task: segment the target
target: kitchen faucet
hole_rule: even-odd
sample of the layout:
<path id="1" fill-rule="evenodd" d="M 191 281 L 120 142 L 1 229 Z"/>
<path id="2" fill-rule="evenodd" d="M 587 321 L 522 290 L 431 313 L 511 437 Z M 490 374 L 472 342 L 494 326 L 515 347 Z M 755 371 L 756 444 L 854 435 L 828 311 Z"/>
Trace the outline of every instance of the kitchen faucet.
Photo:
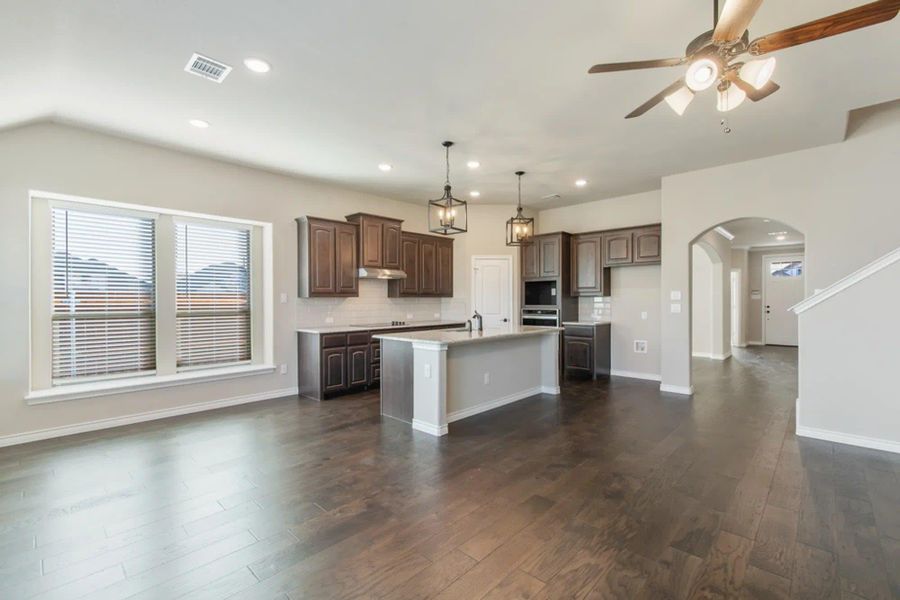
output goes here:
<path id="1" fill-rule="evenodd" d="M 483 318 L 481 314 L 476 310 L 471 318 L 474 319 L 477 324 L 477 331 L 481 332 L 482 330 L 483 332 Z"/>

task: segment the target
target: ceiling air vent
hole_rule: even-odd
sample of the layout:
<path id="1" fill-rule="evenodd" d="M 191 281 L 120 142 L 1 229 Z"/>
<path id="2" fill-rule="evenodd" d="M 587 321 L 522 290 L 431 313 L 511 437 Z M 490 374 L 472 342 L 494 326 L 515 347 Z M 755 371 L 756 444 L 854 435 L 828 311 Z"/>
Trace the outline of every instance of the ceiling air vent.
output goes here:
<path id="1" fill-rule="evenodd" d="M 199 54 L 194 53 L 184 68 L 186 72 L 208 79 L 217 83 L 221 83 L 231 71 L 232 67 Z"/>

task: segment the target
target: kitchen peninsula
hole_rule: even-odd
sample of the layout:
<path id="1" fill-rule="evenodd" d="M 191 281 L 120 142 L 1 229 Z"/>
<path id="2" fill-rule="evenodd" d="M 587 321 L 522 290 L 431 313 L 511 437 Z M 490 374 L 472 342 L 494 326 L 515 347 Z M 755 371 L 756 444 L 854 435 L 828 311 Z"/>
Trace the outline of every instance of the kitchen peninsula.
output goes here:
<path id="1" fill-rule="evenodd" d="M 437 436 L 448 434 L 448 423 L 541 393 L 559 395 L 559 327 L 519 326 L 506 329 L 468 331 L 464 329 L 376 334 L 373 338 L 381 341 L 381 414 L 412 424 L 414 429 Z"/>

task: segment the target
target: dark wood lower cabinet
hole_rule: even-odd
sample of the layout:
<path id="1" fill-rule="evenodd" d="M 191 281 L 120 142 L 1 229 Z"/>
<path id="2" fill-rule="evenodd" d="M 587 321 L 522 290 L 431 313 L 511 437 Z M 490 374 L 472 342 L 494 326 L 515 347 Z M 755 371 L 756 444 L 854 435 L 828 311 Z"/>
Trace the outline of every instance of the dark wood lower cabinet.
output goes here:
<path id="1" fill-rule="evenodd" d="M 419 331 L 433 329 L 458 328 L 464 324 L 455 322 L 434 326 L 406 327 L 401 328 L 369 331 L 350 330 L 343 332 L 322 334 L 311 332 L 298 332 L 298 383 L 299 395 L 320 400 L 346 393 L 362 390 L 380 384 L 381 374 L 381 341 L 372 339 L 371 335 L 396 331 Z"/>
<path id="2" fill-rule="evenodd" d="M 369 363 L 368 354 L 369 346 L 367 344 L 362 346 L 353 346 L 347 348 L 348 366 L 348 385 L 352 387 L 355 386 L 363 386 L 367 384 L 369 380 Z"/>
<path id="3" fill-rule="evenodd" d="M 609 323 L 598 323 L 594 324 L 564 324 L 563 343 L 563 358 L 565 373 L 573 375 L 585 375 L 593 378 L 610 374 L 610 333 L 611 327 Z"/>
<path id="4" fill-rule="evenodd" d="M 582 338 L 566 337 L 564 340 L 565 365 L 567 370 L 574 371 L 581 371 L 592 375 L 592 356 L 593 344 L 591 338 Z"/>

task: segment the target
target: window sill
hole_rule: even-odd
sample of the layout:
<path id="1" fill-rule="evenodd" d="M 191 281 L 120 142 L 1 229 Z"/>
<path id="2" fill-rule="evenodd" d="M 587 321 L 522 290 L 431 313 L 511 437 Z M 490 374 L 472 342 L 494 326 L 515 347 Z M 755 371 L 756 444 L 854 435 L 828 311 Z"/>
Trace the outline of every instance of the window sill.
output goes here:
<path id="1" fill-rule="evenodd" d="M 275 365 L 240 365 L 234 366 L 185 372 L 169 375 L 127 378 L 68 385 L 42 390 L 31 391 L 25 398 L 27 404 L 34 405 L 76 399 L 87 398 L 183 385 L 203 382 L 216 381 L 275 372 Z"/>

